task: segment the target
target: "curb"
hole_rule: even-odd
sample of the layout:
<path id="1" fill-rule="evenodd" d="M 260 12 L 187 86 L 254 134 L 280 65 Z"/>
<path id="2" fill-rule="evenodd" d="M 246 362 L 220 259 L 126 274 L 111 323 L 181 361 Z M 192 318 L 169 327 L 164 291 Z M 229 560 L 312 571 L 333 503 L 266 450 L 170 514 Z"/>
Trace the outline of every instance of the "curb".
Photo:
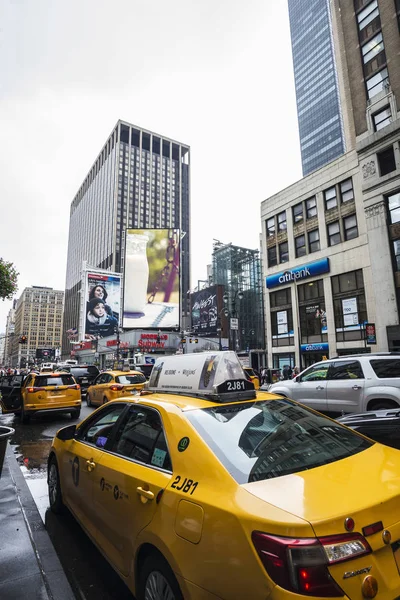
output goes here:
<path id="1" fill-rule="evenodd" d="M 6 455 L 7 465 L 9 469 L 11 477 L 16 487 L 18 499 L 31 542 L 35 552 L 40 571 L 48 593 L 50 600 L 75 600 L 76 598 L 69 583 L 40 515 L 28 486 L 17 462 L 14 454 L 9 444 L 7 444 Z"/>

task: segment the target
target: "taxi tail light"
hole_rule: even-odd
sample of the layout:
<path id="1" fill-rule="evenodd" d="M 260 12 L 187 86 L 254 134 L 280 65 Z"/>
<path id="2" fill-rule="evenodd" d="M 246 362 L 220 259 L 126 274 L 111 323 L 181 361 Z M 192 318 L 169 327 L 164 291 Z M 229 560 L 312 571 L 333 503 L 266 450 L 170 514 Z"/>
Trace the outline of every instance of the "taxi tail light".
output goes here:
<path id="1" fill-rule="evenodd" d="M 124 386 L 120 384 L 113 384 L 110 388 L 111 391 L 120 391 L 124 389 Z"/>
<path id="2" fill-rule="evenodd" d="M 355 533 L 316 538 L 291 538 L 274 536 L 258 532 L 253 532 L 252 541 L 263 564 L 268 574 L 275 583 L 285 589 L 303 595 L 325 597 L 344 597 L 344 592 L 335 582 L 327 569 L 331 565 L 349 560 L 371 552 L 371 548 L 362 535 Z"/>
<path id="3" fill-rule="evenodd" d="M 42 387 L 29 387 L 28 389 L 27 387 L 27 392 L 32 393 L 43 391 L 46 391 L 46 388 Z"/>
<path id="4" fill-rule="evenodd" d="M 78 384 L 74 384 L 69 386 L 70 389 L 74 389 L 78 390 L 80 389 L 80 385 Z"/>

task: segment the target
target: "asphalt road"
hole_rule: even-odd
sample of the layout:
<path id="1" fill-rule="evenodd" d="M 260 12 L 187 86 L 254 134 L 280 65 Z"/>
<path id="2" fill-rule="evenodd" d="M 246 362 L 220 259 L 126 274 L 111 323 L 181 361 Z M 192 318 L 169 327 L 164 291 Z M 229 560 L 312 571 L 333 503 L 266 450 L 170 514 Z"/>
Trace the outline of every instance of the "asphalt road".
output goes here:
<path id="1" fill-rule="evenodd" d="M 15 430 L 15 434 L 9 441 L 33 496 L 64 570 L 77 599 L 84 600 L 134 600 L 133 596 L 96 548 L 69 512 L 61 516 L 55 515 L 49 510 L 46 476 L 47 476 L 47 460 L 53 437 L 58 429 L 74 422 L 69 415 L 46 415 L 34 417 L 29 424 L 23 425 L 18 417 L 11 415 L 2 415 L 0 419 L 1 424 L 12 426 Z M 81 420 L 93 411 L 84 401 L 82 407 Z"/>

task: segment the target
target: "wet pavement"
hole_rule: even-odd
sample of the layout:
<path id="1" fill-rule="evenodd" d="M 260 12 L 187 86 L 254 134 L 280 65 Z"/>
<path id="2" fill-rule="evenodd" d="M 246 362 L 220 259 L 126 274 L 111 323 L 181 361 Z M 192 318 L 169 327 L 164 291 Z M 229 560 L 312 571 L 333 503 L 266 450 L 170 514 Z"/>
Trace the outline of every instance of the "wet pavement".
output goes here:
<path id="1" fill-rule="evenodd" d="M 57 430 L 74 422 L 68 414 L 35 416 L 29 424 L 23 425 L 18 417 L 11 415 L 0 415 L 0 424 L 11 426 L 16 430 L 10 441 L 10 446 L 19 465 L 62 566 L 77 600 L 135 600 L 130 592 L 68 511 L 62 516 L 54 515 L 49 508 L 47 484 L 47 462 L 52 440 Z M 94 410 L 82 404 L 81 420 Z"/>

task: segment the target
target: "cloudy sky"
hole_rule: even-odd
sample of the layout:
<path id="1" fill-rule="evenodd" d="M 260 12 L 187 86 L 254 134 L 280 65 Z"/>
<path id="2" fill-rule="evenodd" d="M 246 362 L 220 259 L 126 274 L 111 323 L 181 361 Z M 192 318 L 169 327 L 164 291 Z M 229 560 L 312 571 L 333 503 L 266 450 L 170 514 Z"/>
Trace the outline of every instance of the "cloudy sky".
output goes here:
<path id="1" fill-rule="evenodd" d="M 211 260 L 213 238 L 250 248 L 259 248 L 260 201 L 301 178 L 301 171 L 287 7 L 287 0 L 103 0 L 1 0 L 0 5 L 0 190 L 1 206 L 0 229 L 0 257 L 15 263 L 19 274 L 19 292 L 29 285 L 42 285 L 64 290 L 70 203 L 118 118 L 191 145 L 192 253 L 192 288 L 206 276 L 206 266 Z M 0 302 L 0 331 L 4 330 L 10 302 Z"/>

